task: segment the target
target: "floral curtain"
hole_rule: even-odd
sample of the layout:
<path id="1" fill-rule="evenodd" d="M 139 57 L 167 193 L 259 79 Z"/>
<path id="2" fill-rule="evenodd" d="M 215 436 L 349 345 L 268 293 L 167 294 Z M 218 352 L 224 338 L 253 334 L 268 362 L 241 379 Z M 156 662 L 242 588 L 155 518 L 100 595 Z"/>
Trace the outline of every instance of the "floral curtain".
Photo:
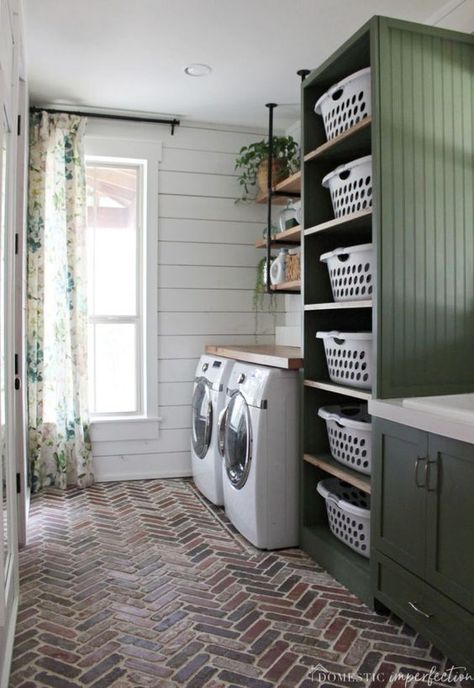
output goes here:
<path id="1" fill-rule="evenodd" d="M 64 114 L 51 114 L 41 111 L 32 116 L 30 124 L 30 146 L 27 245 L 27 296 L 28 436 L 32 491 L 51 485 L 64 489 L 69 485 L 84 487 L 93 482 L 91 449 L 87 403 L 87 311 L 85 231 L 86 207 L 85 168 L 82 144 L 85 126 L 85 118 Z"/>

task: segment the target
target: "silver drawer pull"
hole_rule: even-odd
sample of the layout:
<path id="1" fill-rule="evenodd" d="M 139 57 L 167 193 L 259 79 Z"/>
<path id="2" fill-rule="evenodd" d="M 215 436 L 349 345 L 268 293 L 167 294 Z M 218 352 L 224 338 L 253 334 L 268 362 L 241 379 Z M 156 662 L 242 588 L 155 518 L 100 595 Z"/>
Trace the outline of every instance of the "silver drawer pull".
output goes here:
<path id="1" fill-rule="evenodd" d="M 429 619 L 430 617 L 431 619 L 432 615 L 425 612 L 418 607 L 416 603 L 409 601 L 408 603 L 411 608 L 424 617 Z"/>

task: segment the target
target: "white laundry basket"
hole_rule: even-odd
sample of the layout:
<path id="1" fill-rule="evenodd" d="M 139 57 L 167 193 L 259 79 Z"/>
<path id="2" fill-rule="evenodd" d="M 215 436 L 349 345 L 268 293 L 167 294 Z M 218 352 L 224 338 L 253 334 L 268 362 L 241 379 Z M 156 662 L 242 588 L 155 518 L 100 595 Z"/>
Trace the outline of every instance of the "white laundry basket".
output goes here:
<path id="1" fill-rule="evenodd" d="M 339 166 L 323 178 L 322 185 L 330 191 L 334 214 L 336 218 L 372 208 L 372 156 L 368 155 Z"/>
<path id="2" fill-rule="evenodd" d="M 372 433 L 371 418 L 367 411 L 366 405 L 358 404 L 341 406 L 337 405 L 322 407 L 318 410 L 318 416 L 326 421 L 329 443 L 331 454 L 337 461 L 363 474 L 370 475 L 372 455 L 371 442 Z"/>
<path id="3" fill-rule="evenodd" d="M 323 117 L 327 140 L 331 140 L 363 119 L 371 114 L 371 72 L 370 67 L 356 72 L 335 84 L 318 100 L 315 106 L 315 112 Z"/>
<path id="4" fill-rule="evenodd" d="M 330 530 L 337 537 L 355 551 L 368 558 L 370 543 L 370 497 L 360 490 L 336 478 L 331 478 L 318 482 L 317 491 L 325 500 Z"/>
<path id="5" fill-rule="evenodd" d="M 364 244 L 345 248 L 338 248 L 320 256 L 320 261 L 326 263 L 328 268 L 334 301 L 346 301 L 367 299 L 372 296 L 373 288 L 373 244 Z"/>
<path id="6" fill-rule="evenodd" d="M 372 332 L 343 332 L 333 331 L 327 332 L 317 331 L 316 338 L 323 339 L 330 380 L 334 382 L 361 388 L 370 388 L 372 384 Z"/>

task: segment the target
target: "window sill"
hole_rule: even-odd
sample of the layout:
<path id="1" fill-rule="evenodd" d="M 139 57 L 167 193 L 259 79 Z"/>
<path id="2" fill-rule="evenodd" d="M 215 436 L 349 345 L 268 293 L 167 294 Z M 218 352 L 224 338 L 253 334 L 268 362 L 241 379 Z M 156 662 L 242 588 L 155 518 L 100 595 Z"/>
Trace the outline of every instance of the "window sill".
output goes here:
<path id="1" fill-rule="evenodd" d="M 100 424 L 105 423 L 133 423 L 147 421 L 156 422 L 160 422 L 162 419 L 158 416 L 122 416 L 124 417 L 116 416 L 92 416 L 90 419 L 90 425 Z"/>
<path id="2" fill-rule="evenodd" d="M 121 418 L 115 417 L 92 418 L 90 424 L 92 442 L 108 442 L 142 440 L 150 440 L 159 438 L 159 426 L 161 418 L 157 416 L 140 417 L 136 416 L 130 417 L 125 416 Z"/>

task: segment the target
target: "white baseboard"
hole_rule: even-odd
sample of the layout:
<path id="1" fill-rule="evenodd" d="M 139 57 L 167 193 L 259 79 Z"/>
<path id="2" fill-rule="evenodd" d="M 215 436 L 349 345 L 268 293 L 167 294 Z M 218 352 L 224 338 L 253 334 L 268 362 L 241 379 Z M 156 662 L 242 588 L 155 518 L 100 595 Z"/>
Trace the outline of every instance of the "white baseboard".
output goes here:
<path id="1" fill-rule="evenodd" d="M 190 452 L 177 452 L 166 454 L 152 454 L 108 456 L 94 457 L 93 462 L 93 469 L 96 482 L 103 482 L 137 480 L 188 477 L 192 476 Z"/>

